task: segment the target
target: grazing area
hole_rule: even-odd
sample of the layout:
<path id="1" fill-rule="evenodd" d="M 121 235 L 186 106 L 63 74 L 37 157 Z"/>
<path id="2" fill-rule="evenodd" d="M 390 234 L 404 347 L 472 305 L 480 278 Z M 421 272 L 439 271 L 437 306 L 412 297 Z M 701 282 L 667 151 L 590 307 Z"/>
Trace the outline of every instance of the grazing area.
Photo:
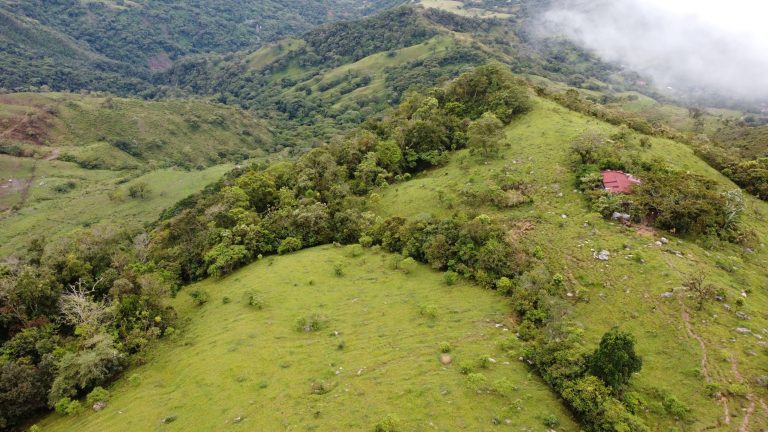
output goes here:
<path id="1" fill-rule="evenodd" d="M 619 63 L 598 42 L 615 45 L 630 29 L 618 28 L 612 37 L 590 34 L 618 21 L 601 16 L 616 9 L 633 24 L 669 27 L 674 10 L 647 20 L 634 20 L 653 1 L 576 2 L 567 0 L 0 1 L 0 431 L 257 431 L 764 432 L 768 425 L 768 97 L 741 98 L 746 83 L 702 81 L 686 58 L 723 55 L 723 46 L 749 50 L 749 43 L 712 43 L 730 37 L 715 27 L 687 37 L 688 27 L 711 25 L 686 16 L 672 33 L 697 42 L 666 63 L 702 88 L 672 86 L 641 63 L 662 57 L 634 51 Z M 735 57 L 729 74 L 743 77 L 768 55 Z M 757 7 L 718 6 L 755 16 Z M 706 61 L 712 79 L 723 65 Z M 680 9 L 705 14 L 703 3 Z M 591 19 L 606 20 L 603 26 L 586 25 Z"/>
<path id="2" fill-rule="evenodd" d="M 54 416 L 38 424 L 45 431 L 94 430 L 124 431 L 147 430 L 229 430 L 237 427 L 249 430 L 371 430 L 392 420 L 400 430 L 468 430 L 477 431 L 543 429 L 545 420 L 557 421 L 560 431 L 578 431 L 563 407 L 547 388 L 519 359 L 522 347 L 516 339 L 509 307 L 502 297 L 466 283 L 447 286 L 440 274 L 421 265 L 408 272 L 388 267 L 393 255 L 348 247 L 324 246 L 277 258 L 266 258 L 220 280 L 211 279 L 184 289 L 173 302 L 179 312 L 179 333 L 156 345 L 141 365 L 133 368 L 107 390 L 113 395 L 104 410 L 63 418 Z M 207 292 L 205 304 L 197 305 L 188 293 L 199 291 Z"/>

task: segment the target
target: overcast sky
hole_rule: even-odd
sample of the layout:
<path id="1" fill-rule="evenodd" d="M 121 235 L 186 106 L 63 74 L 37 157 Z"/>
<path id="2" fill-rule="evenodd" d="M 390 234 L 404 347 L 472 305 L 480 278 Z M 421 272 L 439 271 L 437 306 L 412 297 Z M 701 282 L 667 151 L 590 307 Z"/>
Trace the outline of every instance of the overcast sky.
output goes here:
<path id="1" fill-rule="evenodd" d="M 595 51 L 605 59 L 617 62 L 652 77 L 660 87 L 693 85 L 704 87 L 744 98 L 768 98 L 768 0 L 564 0 L 562 5 L 548 12 L 545 17 L 550 29 L 555 29 L 582 45 Z"/>

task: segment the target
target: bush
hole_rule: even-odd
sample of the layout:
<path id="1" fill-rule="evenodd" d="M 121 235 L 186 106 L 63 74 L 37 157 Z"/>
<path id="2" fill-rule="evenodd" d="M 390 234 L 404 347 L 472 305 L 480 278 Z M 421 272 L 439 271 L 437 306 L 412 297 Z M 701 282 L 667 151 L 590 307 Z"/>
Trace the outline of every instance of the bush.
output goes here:
<path id="1" fill-rule="evenodd" d="M 400 431 L 400 420 L 396 416 L 390 415 L 386 416 L 374 426 L 374 432 L 396 432 Z"/>
<path id="2" fill-rule="evenodd" d="M 444 283 L 449 286 L 451 286 L 455 285 L 458 280 L 458 275 L 456 272 L 449 270 L 444 273 L 443 276 Z"/>
<path id="3" fill-rule="evenodd" d="M 279 255 L 282 255 L 300 250 L 302 247 L 302 243 L 300 239 L 293 237 L 286 237 L 280 244 L 277 251 Z"/>
<path id="4" fill-rule="evenodd" d="M 450 343 L 448 342 L 441 342 L 440 345 L 440 352 L 443 353 L 449 353 L 452 351 L 452 347 Z"/>
<path id="5" fill-rule="evenodd" d="M 82 404 L 77 400 L 73 400 L 67 397 L 59 399 L 54 406 L 55 411 L 60 415 L 73 416 L 79 414 L 82 410 Z"/>
<path id="6" fill-rule="evenodd" d="M 365 235 L 359 238 L 359 244 L 365 248 L 370 248 L 373 244 L 374 241 L 372 237 Z"/>
<path id="7" fill-rule="evenodd" d="M 110 394 L 107 390 L 100 386 L 97 386 L 89 393 L 86 399 L 88 406 L 92 406 L 98 402 L 106 402 L 110 399 Z"/>
<path id="8" fill-rule="evenodd" d="M 193 301 L 195 305 L 200 306 L 204 305 L 206 303 L 210 300 L 210 294 L 206 291 L 198 288 L 191 291 L 189 294 Z"/>
<path id="9" fill-rule="evenodd" d="M 401 260 L 398 264 L 398 268 L 405 273 L 408 274 L 415 270 L 417 268 L 417 264 L 415 260 L 411 257 L 407 257 L 407 258 Z"/>
<path id="10" fill-rule="evenodd" d="M 560 420 L 559 419 L 556 415 L 552 414 L 547 414 L 543 419 L 543 424 L 548 427 L 548 428 L 553 429 L 557 428 L 560 424 Z"/>
<path id="11" fill-rule="evenodd" d="M 341 263 L 337 263 L 335 264 L 334 265 L 334 274 L 338 277 L 340 277 L 344 275 L 344 271 L 343 266 Z"/>
<path id="12" fill-rule="evenodd" d="M 148 197 L 150 193 L 150 189 L 147 183 L 143 182 L 139 182 L 129 186 L 128 193 L 129 197 L 136 199 L 143 199 Z"/>
<path id="13" fill-rule="evenodd" d="M 419 312 L 421 316 L 431 319 L 436 319 L 438 314 L 438 310 L 436 306 L 432 305 L 423 305 L 419 307 Z"/>
<path id="14" fill-rule="evenodd" d="M 263 298 L 259 293 L 250 291 L 245 293 L 245 302 L 247 305 L 259 310 L 263 309 L 265 306 L 265 302 Z"/>
<path id="15" fill-rule="evenodd" d="M 306 317 L 299 318 L 296 322 L 296 330 L 303 332 L 316 332 L 326 327 L 328 322 L 327 318 L 319 314 L 313 314 Z"/>

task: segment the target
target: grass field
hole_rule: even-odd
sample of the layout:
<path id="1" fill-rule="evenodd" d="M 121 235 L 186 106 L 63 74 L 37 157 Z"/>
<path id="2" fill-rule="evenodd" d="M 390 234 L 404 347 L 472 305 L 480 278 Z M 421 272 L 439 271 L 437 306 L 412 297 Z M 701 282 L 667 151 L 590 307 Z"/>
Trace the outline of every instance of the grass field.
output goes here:
<path id="1" fill-rule="evenodd" d="M 371 431 L 385 416 L 396 416 L 403 431 L 446 431 L 547 430 L 541 421 L 552 414 L 560 419 L 559 432 L 579 430 L 552 394 L 518 359 L 520 348 L 512 334 L 508 305 L 503 298 L 462 282 L 448 288 L 437 273 L 421 265 L 409 274 L 389 269 L 390 255 L 369 251 L 357 256 L 352 249 L 326 246 L 283 257 L 263 259 L 222 280 L 210 280 L 185 288 L 174 302 L 183 324 L 176 338 L 159 343 L 143 366 L 133 368 L 110 389 L 114 395 L 105 411 L 64 418 L 53 414 L 39 424 L 44 431 L 127 431 L 254 430 Z M 462 363 L 474 364 L 481 355 L 495 359 L 487 369 L 476 369 L 496 391 L 477 390 L 459 370 Z M 325 321 L 320 331 L 307 333 L 296 329 L 296 320 L 316 313 Z M 198 288 L 211 294 L 209 303 L 195 307 L 187 293 Z M 441 343 L 450 343 L 453 363 L 444 367 L 439 360 Z M 246 304 L 245 296 L 256 291 L 266 306 L 260 311 Z M 344 269 L 341 277 L 334 274 L 337 263 Z M 510 344 L 507 352 L 500 349 L 502 343 Z M 162 420 L 171 417 L 176 419 L 165 425 Z"/>
<path id="2" fill-rule="evenodd" d="M 0 254 L 9 254 L 21 250 L 31 238 L 43 236 L 50 240 L 77 229 L 104 223 L 118 223 L 122 226 L 138 228 L 157 219 L 162 210 L 216 181 L 235 166 L 231 164 L 221 164 L 202 170 L 187 171 L 174 168 L 158 169 L 144 174 L 132 172 L 101 170 L 86 170 L 72 163 L 60 161 L 37 161 L 26 203 L 17 211 L 0 213 Z M 23 168 L 33 162 L 28 159 L 0 156 L 0 168 L 19 160 L 22 165 L 13 176 L 26 185 L 31 171 Z M 140 182 L 146 183 L 150 190 L 146 198 L 131 198 L 128 194 L 129 187 Z M 7 198 L 0 196 L 0 204 L 16 204 L 22 192 L 18 191 Z M 72 188 L 59 193 L 55 187 L 70 184 Z"/>
<path id="3" fill-rule="evenodd" d="M 28 158 L 0 154 L 0 254 L 18 252 L 31 238 L 43 235 L 51 239 L 75 229 L 107 222 L 118 222 L 124 226 L 139 227 L 156 219 L 162 210 L 218 179 L 238 161 L 263 156 L 271 141 L 271 135 L 264 123 L 244 111 L 203 101 L 171 100 L 160 102 L 58 93 L 0 95 L 0 149 L 21 146 Z M 146 182 L 151 192 L 145 199 L 131 199 L 127 193 L 129 186 Z"/>
<path id="4" fill-rule="evenodd" d="M 768 350 L 763 338 L 768 337 L 768 295 L 765 268 L 768 263 L 768 251 L 763 245 L 751 252 L 735 244 L 707 244 L 661 232 L 612 224 L 589 210 L 583 197 L 574 190 L 574 176 L 569 166 L 569 142 L 586 128 L 613 130 L 610 126 L 566 110 L 553 103 L 538 98 L 535 109 L 508 127 L 506 136 L 509 146 L 498 160 L 483 161 L 462 151 L 452 155 L 447 165 L 377 192 L 373 210 L 382 216 L 448 216 L 456 211 L 478 211 L 519 222 L 515 229 L 524 243 L 541 249 L 541 263 L 553 273 L 564 274 L 571 293 L 582 301 L 572 301 L 570 316 L 583 327 L 589 343 L 597 343 L 602 334 L 616 324 L 636 335 L 645 367 L 634 380 L 633 388 L 653 400 L 660 394 L 672 394 L 692 411 L 688 422 L 670 420 L 659 407 L 645 415 L 656 430 L 700 430 L 711 426 L 717 430 L 732 430 L 743 421 L 744 412 L 752 407 L 751 425 L 768 424 L 768 413 L 738 394 L 729 400 L 730 425 L 725 424 L 725 408 L 712 396 L 713 388 L 726 390 L 738 383 L 747 386 L 753 399 L 766 398 L 766 389 L 754 385 L 755 379 L 768 374 Z M 520 179 L 530 188 L 533 202 L 507 211 L 493 208 L 469 208 L 458 192 L 462 187 L 494 183 L 499 175 Z M 668 140 L 653 139 L 653 146 L 645 157 L 657 157 L 678 168 L 704 174 L 730 189 L 735 186 L 692 154 L 691 148 Z M 688 273 L 706 273 L 708 281 L 725 290 L 729 305 L 744 303 L 730 312 L 717 302 L 700 311 L 695 311 L 680 287 Z M 765 220 L 768 210 L 766 203 L 750 198 L 743 223 L 764 238 L 768 235 Z M 593 251 L 610 250 L 611 259 L 604 263 L 593 258 Z M 734 331 L 738 327 L 747 327 L 753 332 L 744 336 Z M 740 321 L 733 312 L 740 310 L 751 318 Z M 671 243 L 661 246 L 654 243 L 664 235 Z M 675 292 L 673 297 L 661 297 L 666 292 Z M 702 338 L 703 349 L 696 337 Z"/>

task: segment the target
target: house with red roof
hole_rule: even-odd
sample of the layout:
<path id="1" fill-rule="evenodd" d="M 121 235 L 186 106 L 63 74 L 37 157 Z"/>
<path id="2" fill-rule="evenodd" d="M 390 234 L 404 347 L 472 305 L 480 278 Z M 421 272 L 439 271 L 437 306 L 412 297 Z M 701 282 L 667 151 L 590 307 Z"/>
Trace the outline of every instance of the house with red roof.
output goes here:
<path id="1" fill-rule="evenodd" d="M 620 171 L 606 170 L 602 172 L 603 185 L 608 192 L 615 193 L 630 194 L 634 185 L 641 183 L 641 180 L 631 175 Z"/>

